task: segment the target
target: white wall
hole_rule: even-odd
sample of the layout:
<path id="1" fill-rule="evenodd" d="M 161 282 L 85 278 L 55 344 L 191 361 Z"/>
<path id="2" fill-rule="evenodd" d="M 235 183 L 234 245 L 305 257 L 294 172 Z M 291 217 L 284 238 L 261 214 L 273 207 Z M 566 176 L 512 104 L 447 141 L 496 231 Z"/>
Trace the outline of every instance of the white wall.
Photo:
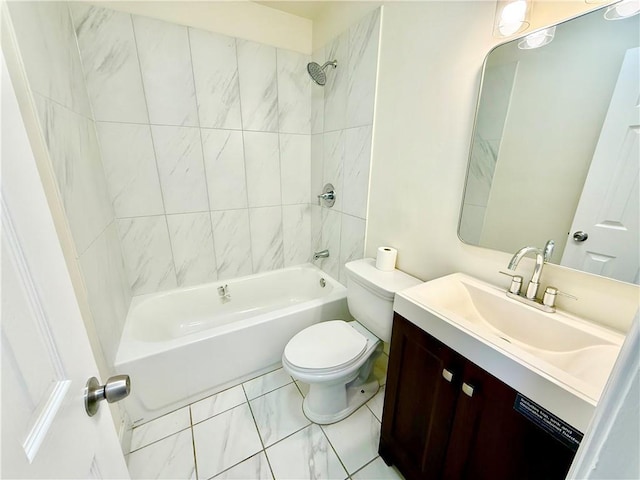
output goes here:
<path id="1" fill-rule="evenodd" d="M 312 22 L 307 19 L 248 1 L 170 1 L 145 0 L 141 1 L 118 1 L 88 2 L 99 6 L 197 28 L 257 42 L 310 55 L 312 51 Z"/>
<path id="2" fill-rule="evenodd" d="M 491 36 L 495 2 L 442 2 L 390 3 L 385 5 L 382 26 L 377 100 L 374 127 L 373 159 L 366 248 L 366 256 L 374 256 L 378 245 L 391 245 L 399 249 L 398 268 L 426 280 L 457 271 L 465 272 L 499 285 L 507 286 L 507 279 L 496 273 L 507 266 L 510 255 L 461 244 L 456 234 L 481 68 L 485 55 L 499 41 Z M 627 330 L 638 306 L 638 287 L 579 273 L 549 264 L 543 275 L 543 280 L 577 296 L 579 301 L 563 299 L 558 302 L 560 307 L 623 331 Z M 549 4 L 544 2 L 539 20 L 534 19 L 532 29 L 553 18 Z M 555 20 L 562 18 L 567 3 L 574 7 L 576 2 L 561 3 Z M 520 267 L 524 272 L 531 261 Z M 593 7 L 582 3 L 584 9 Z"/>

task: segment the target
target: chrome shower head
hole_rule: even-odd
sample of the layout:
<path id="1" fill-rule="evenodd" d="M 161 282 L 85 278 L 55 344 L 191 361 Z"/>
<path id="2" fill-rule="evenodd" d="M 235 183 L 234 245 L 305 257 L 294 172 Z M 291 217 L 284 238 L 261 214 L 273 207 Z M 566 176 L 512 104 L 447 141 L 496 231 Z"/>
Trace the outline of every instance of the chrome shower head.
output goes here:
<path id="1" fill-rule="evenodd" d="M 318 85 L 323 86 L 326 84 L 326 75 L 324 71 L 330 64 L 333 68 L 337 68 L 337 60 L 327 62 L 321 66 L 317 62 L 312 62 L 307 65 L 307 70 L 311 77 Z"/>

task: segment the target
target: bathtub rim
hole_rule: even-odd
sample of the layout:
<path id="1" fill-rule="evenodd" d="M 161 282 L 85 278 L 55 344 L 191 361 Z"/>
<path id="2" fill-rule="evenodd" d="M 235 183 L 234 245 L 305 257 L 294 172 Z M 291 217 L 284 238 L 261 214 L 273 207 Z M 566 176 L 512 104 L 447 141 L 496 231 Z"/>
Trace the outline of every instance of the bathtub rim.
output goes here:
<path id="1" fill-rule="evenodd" d="M 310 263 L 305 263 L 280 269 L 257 273 L 235 278 L 216 281 L 136 296 L 132 298 L 127 314 L 114 363 L 115 367 L 131 362 L 159 354 L 169 349 L 181 347 L 214 336 L 230 333 L 249 326 L 267 322 L 280 315 L 287 315 L 335 301 L 345 299 L 347 290 L 344 285 L 316 266 Z M 138 340 L 132 334 L 133 322 L 130 321 L 130 314 L 138 306 L 144 302 L 176 293 L 206 288 L 216 288 L 222 285 L 242 280 L 252 280 L 270 276 L 275 273 L 296 270 L 312 270 L 331 285 L 332 289 L 329 294 L 303 302 L 213 328 L 187 334 L 183 336 L 165 340 L 153 341 Z M 121 349 L 125 340 L 129 344 L 126 352 Z"/>

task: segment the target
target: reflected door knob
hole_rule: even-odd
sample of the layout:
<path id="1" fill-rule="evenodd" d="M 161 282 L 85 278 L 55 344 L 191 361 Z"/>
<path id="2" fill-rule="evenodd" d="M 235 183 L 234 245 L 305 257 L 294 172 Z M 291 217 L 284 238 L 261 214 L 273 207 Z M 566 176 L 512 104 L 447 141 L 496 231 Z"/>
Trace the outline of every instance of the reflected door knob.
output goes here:
<path id="1" fill-rule="evenodd" d="M 588 233 L 581 231 L 577 231 L 573 233 L 573 240 L 577 242 L 583 242 L 587 240 L 588 238 Z"/>
<path id="2" fill-rule="evenodd" d="M 96 377 L 91 377 L 87 383 L 84 397 L 85 409 L 88 415 L 92 416 L 96 414 L 99 408 L 101 400 L 105 400 L 109 403 L 113 403 L 122 400 L 128 396 L 131 388 L 130 379 L 129 375 L 116 375 L 108 379 L 105 385 L 100 385 Z"/>

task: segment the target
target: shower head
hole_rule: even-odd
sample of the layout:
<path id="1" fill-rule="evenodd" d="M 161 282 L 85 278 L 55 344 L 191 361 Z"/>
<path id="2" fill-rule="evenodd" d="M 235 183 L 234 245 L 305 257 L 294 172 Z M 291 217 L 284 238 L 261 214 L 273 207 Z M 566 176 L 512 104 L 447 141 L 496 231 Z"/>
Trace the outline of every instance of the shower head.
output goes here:
<path id="1" fill-rule="evenodd" d="M 312 62 L 307 65 L 307 70 L 311 77 L 318 85 L 323 86 L 326 84 L 326 75 L 324 71 L 326 67 L 330 65 L 337 69 L 337 60 L 327 62 L 321 66 L 317 62 Z"/>

